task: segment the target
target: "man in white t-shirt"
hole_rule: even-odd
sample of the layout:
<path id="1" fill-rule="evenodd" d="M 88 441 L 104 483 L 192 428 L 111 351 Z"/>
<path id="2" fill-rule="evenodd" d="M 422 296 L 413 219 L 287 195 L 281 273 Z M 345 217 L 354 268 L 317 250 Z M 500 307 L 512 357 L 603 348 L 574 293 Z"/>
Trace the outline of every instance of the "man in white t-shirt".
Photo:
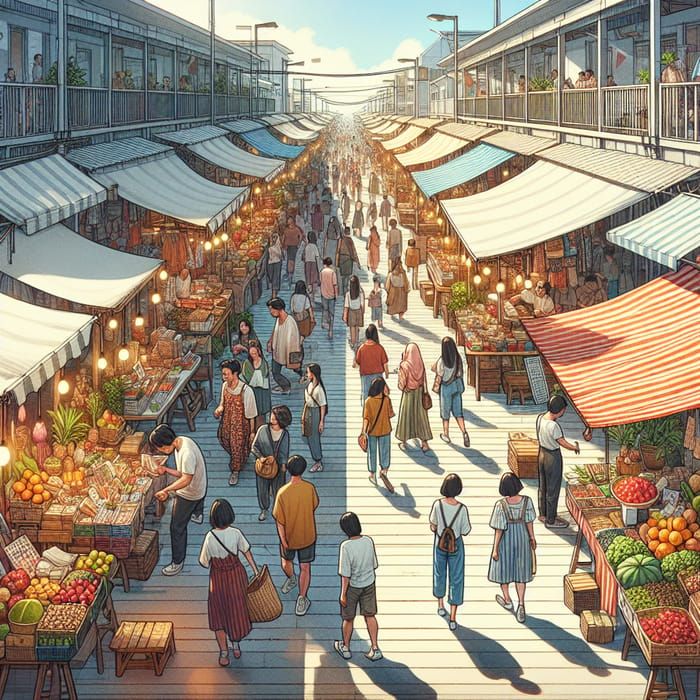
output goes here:
<path id="1" fill-rule="evenodd" d="M 350 643 L 358 604 L 360 608 L 360 613 L 364 616 L 370 638 L 371 646 L 365 656 L 373 662 L 384 658 L 378 646 L 378 624 L 376 620 L 377 607 L 375 581 L 375 570 L 378 566 L 373 539 L 361 534 L 361 526 L 358 516 L 352 512 L 347 512 L 340 517 L 340 526 L 349 539 L 342 542 L 339 549 L 339 567 L 338 572 L 341 577 L 341 586 L 340 599 L 342 622 L 342 640 L 334 640 L 334 648 L 343 659 L 351 659 Z"/>
<path id="2" fill-rule="evenodd" d="M 203 508 L 207 487 L 206 467 L 203 455 L 198 445 L 188 436 L 177 436 L 168 424 L 160 424 L 149 434 L 149 443 L 158 452 L 165 455 L 174 454 L 176 469 L 171 469 L 161 466 L 158 470 L 160 474 L 166 473 L 177 478 L 173 482 L 155 494 L 155 498 L 160 501 L 167 501 L 170 491 L 175 494 L 170 526 L 172 556 L 171 563 L 162 569 L 163 576 L 175 576 L 183 570 L 187 544 L 187 527 L 191 520 L 201 525 L 203 518 Z"/>

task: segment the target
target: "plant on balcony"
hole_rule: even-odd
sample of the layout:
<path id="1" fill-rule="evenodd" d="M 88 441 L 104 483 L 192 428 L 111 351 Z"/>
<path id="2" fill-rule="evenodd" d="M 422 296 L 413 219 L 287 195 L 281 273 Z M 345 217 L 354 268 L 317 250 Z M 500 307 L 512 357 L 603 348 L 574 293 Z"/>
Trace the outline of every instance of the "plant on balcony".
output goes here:
<path id="1" fill-rule="evenodd" d="M 678 58 L 677 54 L 674 52 L 663 52 L 661 56 L 661 62 L 662 66 L 669 66 L 674 64 Z"/>
<path id="2" fill-rule="evenodd" d="M 74 57 L 70 56 L 66 68 L 66 84 L 71 87 L 82 87 L 87 85 L 85 78 L 87 71 L 78 65 Z M 43 82 L 46 84 L 57 84 L 58 80 L 58 69 L 57 62 L 53 62 L 48 69 Z"/>
<path id="3" fill-rule="evenodd" d="M 544 77 L 532 77 L 529 82 L 529 87 L 530 91 L 551 91 L 555 89 L 553 81 L 548 78 Z"/>
<path id="4" fill-rule="evenodd" d="M 639 84 L 649 84 L 650 80 L 650 71 L 646 69 L 640 69 L 637 73 L 637 79 Z"/>
<path id="5" fill-rule="evenodd" d="M 214 79 L 214 90 L 215 94 L 227 94 L 227 82 L 225 73 L 221 72 L 216 72 Z"/>

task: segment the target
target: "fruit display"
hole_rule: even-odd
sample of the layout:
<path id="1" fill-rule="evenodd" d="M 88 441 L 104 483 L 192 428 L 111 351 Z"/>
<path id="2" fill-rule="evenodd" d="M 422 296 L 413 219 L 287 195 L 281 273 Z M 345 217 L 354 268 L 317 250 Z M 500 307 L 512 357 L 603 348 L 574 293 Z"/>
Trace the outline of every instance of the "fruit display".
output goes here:
<path id="1" fill-rule="evenodd" d="M 75 576 L 68 577 L 61 585 L 60 589 L 51 602 L 55 604 L 68 603 L 81 603 L 88 606 L 92 603 L 100 584 L 100 580 L 98 576 L 92 572 L 84 571 Z"/>
<path id="2" fill-rule="evenodd" d="M 655 485 L 647 479 L 636 476 L 625 476 L 617 479 L 612 485 L 612 492 L 616 499 L 621 503 L 628 506 L 637 507 L 641 505 L 650 505 L 658 499 L 658 490 Z"/>
<path id="3" fill-rule="evenodd" d="M 12 596 L 23 592 L 30 585 L 30 576 L 21 568 L 9 572 L 0 579 L 0 585 L 8 590 Z"/>
<path id="4" fill-rule="evenodd" d="M 17 602 L 9 611 L 8 618 L 11 623 L 26 625 L 32 625 L 38 623 L 44 614 L 44 609 L 41 603 L 37 600 L 29 599 L 25 599 Z"/>
<path id="5" fill-rule="evenodd" d="M 671 553 L 662 559 L 661 564 L 661 568 L 666 581 L 675 581 L 679 572 L 692 567 L 700 568 L 700 552 L 689 550 L 683 550 Z"/>
<path id="6" fill-rule="evenodd" d="M 79 409 L 67 407 L 59 404 L 55 411 L 47 411 L 52 420 L 51 428 L 53 456 L 61 460 L 64 471 L 73 471 L 73 453 L 77 443 L 85 439 L 90 427 L 83 419 L 83 412 Z"/>
<path id="7" fill-rule="evenodd" d="M 115 555 L 101 551 L 93 550 L 87 555 L 81 555 L 77 560 L 74 569 L 79 570 L 84 569 L 91 570 L 100 575 L 107 575 L 115 559 Z"/>
<path id="8" fill-rule="evenodd" d="M 636 554 L 641 554 L 648 555 L 649 551 L 647 547 L 643 542 L 624 535 L 617 535 L 609 546 L 606 552 L 606 558 L 615 572 L 620 563 L 626 559 Z"/>
<path id="9" fill-rule="evenodd" d="M 603 551 L 606 552 L 610 545 L 616 537 L 626 534 L 624 528 L 609 528 L 596 532 L 596 537 Z"/>
<path id="10" fill-rule="evenodd" d="M 650 550 L 660 559 L 678 550 L 688 549 L 689 550 L 700 551 L 700 541 L 695 536 L 700 527 L 697 522 L 697 513 L 692 509 L 686 509 L 682 516 L 665 518 L 656 516 L 661 514 L 656 513 L 645 522 L 639 526 L 640 537 L 646 542 Z"/>
<path id="11" fill-rule="evenodd" d="M 689 595 L 691 595 L 699 591 L 700 591 L 700 573 L 695 572 L 688 575 L 683 578 L 683 582 L 686 589 Z"/>
<path id="12" fill-rule="evenodd" d="M 115 377 L 104 382 L 102 386 L 102 390 L 104 395 L 107 408 L 112 414 L 120 415 L 123 413 L 125 389 L 122 377 Z"/>
<path id="13" fill-rule="evenodd" d="M 12 486 L 15 497 L 27 502 L 31 502 L 38 505 L 47 502 L 52 498 L 52 494 L 45 486 L 49 479 L 49 474 L 45 471 L 37 473 L 25 468 L 21 478 L 15 481 Z"/>
<path id="14" fill-rule="evenodd" d="M 695 627 L 688 613 L 678 608 L 663 608 L 655 615 L 641 618 L 640 623 L 644 632 L 651 641 L 660 644 L 691 644 L 696 643 L 698 639 Z"/>
<path id="15" fill-rule="evenodd" d="M 123 416 L 112 412 L 108 409 L 106 409 L 97 421 L 97 426 L 101 428 L 105 427 L 109 428 L 118 429 L 124 421 Z"/>
<path id="16" fill-rule="evenodd" d="M 37 636 L 37 646 L 69 646 L 75 642 L 76 634 L 87 614 L 88 606 L 79 604 L 50 604 L 39 624 Z"/>
<path id="17" fill-rule="evenodd" d="M 660 582 L 663 577 L 660 562 L 647 552 L 646 554 L 636 554 L 626 558 L 619 564 L 615 570 L 616 575 L 623 588 L 629 588 L 655 582 Z"/>
<path id="18" fill-rule="evenodd" d="M 60 590 L 60 585 L 58 582 L 49 580 L 47 577 L 35 578 L 31 579 L 30 584 L 23 593 L 27 599 L 38 599 L 43 605 L 47 605 Z"/>

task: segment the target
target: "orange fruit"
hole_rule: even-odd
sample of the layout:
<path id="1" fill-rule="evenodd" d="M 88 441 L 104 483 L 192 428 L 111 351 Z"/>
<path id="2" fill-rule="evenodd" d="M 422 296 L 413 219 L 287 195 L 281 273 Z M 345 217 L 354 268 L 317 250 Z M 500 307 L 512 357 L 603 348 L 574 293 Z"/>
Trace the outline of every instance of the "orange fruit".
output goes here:
<path id="1" fill-rule="evenodd" d="M 687 528 L 683 530 L 682 529 L 681 534 L 683 541 L 685 541 L 691 538 L 692 536 L 692 532 Z"/>
<path id="2" fill-rule="evenodd" d="M 669 534 L 668 542 L 673 545 L 678 546 L 683 543 L 683 538 L 680 532 L 676 530 L 672 530 Z"/>
<path id="3" fill-rule="evenodd" d="M 49 476 L 47 472 L 42 470 L 40 474 L 42 481 L 47 482 L 49 478 Z"/>
<path id="4" fill-rule="evenodd" d="M 25 490 L 25 486 L 24 482 L 20 481 L 16 481 L 13 485 L 13 489 L 15 493 L 20 494 Z"/>
<path id="5" fill-rule="evenodd" d="M 25 469 L 22 476 L 25 480 L 29 480 L 34 473 L 29 469 Z"/>
<path id="6" fill-rule="evenodd" d="M 658 547 L 660 545 L 660 541 L 657 539 L 650 540 L 652 539 L 650 539 L 647 546 L 651 552 L 655 552 L 655 551 Z"/>
<path id="7" fill-rule="evenodd" d="M 659 531 L 659 539 L 662 543 L 666 543 L 669 542 L 669 538 L 670 532 L 668 529 L 664 528 L 660 530 Z"/>
<path id="8" fill-rule="evenodd" d="M 667 520 L 663 518 L 661 519 L 659 519 L 658 524 L 659 525 L 657 525 L 659 529 L 663 529 L 667 527 Z"/>
<path id="9" fill-rule="evenodd" d="M 649 519 L 648 517 L 647 524 L 651 527 L 657 527 L 658 525 L 658 520 L 655 518 L 650 517 Z"/>
<path id="10" fill-rule="evenodd" d="M 44 502 L 46 502 L 50 500 L 51 498 L 51 493 L 48 491 L 44 490 L 42 496 Z"/>
<path id="11" fill-rule="evenodd" d="M 22 492 L 20 496 L 22 500 L 26 501 L 30 501 L 31 500 L 33 495 L 34 495 L 32 491 L 28 489 L 27 489 Z"/>
<path id="12" fill-rule="evenodd" d="M 28 480 L 30 484 L 35 485 L 40 484 L 41 482 L 41 476 L 38 474 L 32 474 Z"/>
<path id="13" fill-rule="evenodd" d="M 43 496 L 40 494 L 33 494 L 32 499 L 32 503 L 36 504 L 40 504 L 43 503 Z"/>
<path id="14" fill-rule="evenodd" d="M 672 522 L 672 529 L 676 531 L 681 531 L 687 527 L 687 523 L 684 517 L 675 517 Z"/>
<path id="15" fill-rule="evenodd" d="M 39 494 L 43 493 L 44 489 L 43 485 L 41 484 L 37 484 L 32 487 L 33 494 Z"/>
<path id="16" fill-rule="evenodd" d="M 661 559 L 671 553 L 675 552 L 675 546 L 667 542 L 661 542 L 656 549 L 654 553 L 657 559 Z"/>
<path id="17" fill-rule="evenodd" d="M 659 536 L 659 531 L 658 527 L 654 526 L 648 530 L 648 537 L 650 541 L 653 540 L 658 540 Z"/>

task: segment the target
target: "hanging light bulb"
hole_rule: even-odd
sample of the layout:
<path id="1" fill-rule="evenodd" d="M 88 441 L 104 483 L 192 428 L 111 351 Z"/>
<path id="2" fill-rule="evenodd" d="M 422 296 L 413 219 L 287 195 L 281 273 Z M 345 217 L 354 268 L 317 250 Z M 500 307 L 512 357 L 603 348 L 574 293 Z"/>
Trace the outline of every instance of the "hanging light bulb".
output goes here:
<path id="1" fill-rule="evenodd" d="M 517 274 L 515 278 L 516 285 L 518 286 L 522 285 L 523 281 L 523 278 L 521 274 Z"/>
<path id="2" fill-rule="evenodd" d="M 215 236 L 212 240 L 212 242 L 215 247 L 220 245 L 221 243 L 221 238 L 217 236 Z"/>
<path id="3" fill-rule="evenodd" d="M 118 352 L 118 359 L 123 362 L 129 359 L 129 350 L 127 346 L 123 345 L 124 346 L 121 346 Z"/>
<path id="4" fill-rule="evenodd" d="M 212 248 L 212 242 L 210 241 L 205 241 L 204 246 L 204 250 L 206 251 L 210 251 Z"/>
<path id="5" fill-rule="evenodd" d="M 143 327 L 144 325 L 144 318 L 140 314 L 135 317 L 134 322 L 134 326 L 137 327 Z"/>
<path id="6" fill-rule="evenodd" d="M 115 318 L 111 318 L 108 322 L 108 328 L 112 330 L 116 330 L 118 327 L 118 320 Z"/>
<path id="7" fill-rule="evenodd" d="M 160 294 L 156 292 L 151 296 L 151 300 L 154 305 L 156 305 L 160 303 L 162 299 Z"/>
<path id="8" fill-rule="evenodd" d="M 167 270 L 164 269 L 160 271 L 159 275 L 159 279 L 162 281 L 167 281 L 167 280 L 169 276 Z M 189 240 L 192 241 L 192 239 Z"/>
<path id="9" fill-rule="evenodd" d="M 524 287 L 527 289 L 531 289 L 533 285 L 532 280 L 528 277 L 524 282 Z"/>
<path id="10" fill-rule="evenodd" d="M 258 186 L 256 186 L 254 192 L 257 196 L 258 195 L 261 193 L 261 188 Z"/>
<path id="11" fill-rule="evenodd" d="M 9 463 L 11 455 L 9 450 L 5 443 L 4 439 L 0 445 L 0 467 L 4 467 Z"/>
<path id="12" fill-rule="evenodd" d="M 484 276 L 488 276 L 491 274 L 491 270 L 488 266 L 484 266 L 482 270 L 482 272 Z"/>
<path id="13" fill-rule="evenodd" d="M 241 218 L 237 216 L 235 220 L 236 225 L 240 226 L 242 222 L 242 220 Z"/>
<path id="14" fill-rule="evenodd" d="M 503 281 L 499 281 L 496 285 L 496 292 L 500 294 L 502 294 L 505 290 L 505 285 Z"/>
<path id="15" fill-rule="evenodd" d="M 106 358 L 101 354 L 98 359 L 97 362 L 97 367 L 99 370 L 103 370 L 107 368 L 107 363 L 108 365 Z"/>
<path id="16" fill-rule="evenodd" d="M 65 395 L 70 391 L 70 386 L 67 380 L 61 379 L 58 383 L 57 390 L 60 395 Z"/>
<path id="17" fill-rule="evenodd" d="M 443 223 L 443 219 L 440 217 L 438 217 L 437 220 L 438 225 L 442 225 Z"/>
<path id="18" fill-rule="evenodd" d="M 221 240 L 226 243 L 229 239 L 229 237 L 228 233 L 224 232 L 221 236 Z"/>
<path id="19" fill-rule="evenodd" d="M 477 275 L 474 276 L 473 280 L 475 285 L 478 286 L 481 284 L 482 280 L 481 276 L 477 274 Z"/>

